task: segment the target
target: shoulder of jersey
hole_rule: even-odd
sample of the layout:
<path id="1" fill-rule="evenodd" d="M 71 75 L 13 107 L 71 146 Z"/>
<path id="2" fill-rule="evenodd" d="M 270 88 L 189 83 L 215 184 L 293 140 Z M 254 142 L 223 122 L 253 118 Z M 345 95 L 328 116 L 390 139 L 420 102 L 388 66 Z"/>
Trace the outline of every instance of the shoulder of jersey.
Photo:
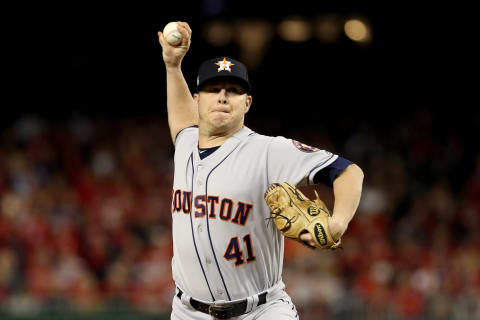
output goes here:
<path id="1" fill-rule="evenodd" d="M 288 150 L 296 150 L 305 153 L 312 153 L 316 152 L 325 151 L 315 147 L 311 146 L 301 142 L 294 139 L 287 138 L 282 136 L 278 136 L 274 137 L 269 137 L 272 138 L 271 141 L 275 149 Z"/>
<path id="2" fill-rule="evenodd" d="M 259 134 L 255 132 L 251 132 L 248 136 L 247 142 L 248 141 L 247 145 L 254 148 L 259 147 L 264 148 L 269 144 L 272 142 L 275 137 Z"/>
<path id="3" fill-rule="evenodd" d="M 177 145 L 178 138 L 181 136 L 183 136 L 187 135 L 186 141 L 190 140 L 193 141 L 198 135 L 198 127 L 199 126 L 195 125 L 193 126 L 192 126 L 184 128 L 178 132 L 175 138 L 175 145 Z"/>
<path id="4" fill-rule="evenodd" d="M 275 137 L 259 134 L 255 132 L 251 132 L 248 136 L 248 137 L 250 141 L 263 142 L 267 143 L 271 141 L 271 140 L 275 138 Z"/>

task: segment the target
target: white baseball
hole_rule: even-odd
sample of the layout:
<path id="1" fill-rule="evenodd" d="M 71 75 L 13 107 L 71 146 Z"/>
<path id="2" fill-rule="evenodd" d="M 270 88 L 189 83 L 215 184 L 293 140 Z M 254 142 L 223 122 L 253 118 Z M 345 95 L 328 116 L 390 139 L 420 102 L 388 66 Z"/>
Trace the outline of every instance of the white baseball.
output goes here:
<path id="1" fill-rule="evenodd" d="M 166 40 L 170 45 L 175 46 L 179 45 L 181 43 L 183 35 L 178 31 L 178 26 L 177 22 L 170 22 L 165 26 L 163 30 L 163 34 Z"/>

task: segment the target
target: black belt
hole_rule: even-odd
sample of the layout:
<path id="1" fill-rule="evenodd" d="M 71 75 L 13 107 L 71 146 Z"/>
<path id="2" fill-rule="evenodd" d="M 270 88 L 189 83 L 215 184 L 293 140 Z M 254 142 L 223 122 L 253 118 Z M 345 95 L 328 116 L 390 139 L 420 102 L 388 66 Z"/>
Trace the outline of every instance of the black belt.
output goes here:
<path id="1" fill-rule="evenodd" d="M 190 303 L 192 307 L 198 311 L 208 314 L 218 319 L 227 319 L 239 316 L 246 313 L 247 304 L 247 300 L 245 299 L 239 302 L 234 303 L 223 306 L 213 305 L 207 304 L 196 300 L 190 297 Z M 259 299 L 257 305 L 258 306 L 266 303 L 267 291 L 258 295 Z M 177 297 L 180 299 L 183 293 L 179 288 L 178 290 Z"/>

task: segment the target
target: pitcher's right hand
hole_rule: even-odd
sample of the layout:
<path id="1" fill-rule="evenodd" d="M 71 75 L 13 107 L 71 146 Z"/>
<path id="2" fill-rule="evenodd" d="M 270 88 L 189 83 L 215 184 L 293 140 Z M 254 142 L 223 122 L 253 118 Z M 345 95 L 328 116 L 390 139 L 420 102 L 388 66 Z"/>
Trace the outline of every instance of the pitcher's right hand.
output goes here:
<path id="1" fill-rule="evenodd" d="M 173 46 L 168 43 L 165 38 L 162 32 L 158 31 L 159 42 L 162 47 L 162 51 L 163 59 L 167 68 L 174 68 L 179 67 L 183 58 L 189 49 L 191 41 L 191 37 L 192 33 L 190 26 L 186 22 L 182 22 L 178 21 L 178 29 L 183 37 L 181 43 L 177 46 Z"/>

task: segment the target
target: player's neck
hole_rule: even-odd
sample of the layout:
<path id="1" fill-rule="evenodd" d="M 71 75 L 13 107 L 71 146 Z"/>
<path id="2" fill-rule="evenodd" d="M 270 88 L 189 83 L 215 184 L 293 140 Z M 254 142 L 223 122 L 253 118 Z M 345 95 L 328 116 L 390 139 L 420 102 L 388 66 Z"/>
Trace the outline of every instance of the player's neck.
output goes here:
<path id="1" fill-rule="evenodd" d="M 218 130 L 218 131 L 203 130 L 202 126 L 200 126 L 199 131 L 199 148 L 209 148 L 222 145 L 226 141 L 243 127 L 243 123 L 239 128 L 235 127 L 230 130 L 226 131 L 222 131 Z"/>

